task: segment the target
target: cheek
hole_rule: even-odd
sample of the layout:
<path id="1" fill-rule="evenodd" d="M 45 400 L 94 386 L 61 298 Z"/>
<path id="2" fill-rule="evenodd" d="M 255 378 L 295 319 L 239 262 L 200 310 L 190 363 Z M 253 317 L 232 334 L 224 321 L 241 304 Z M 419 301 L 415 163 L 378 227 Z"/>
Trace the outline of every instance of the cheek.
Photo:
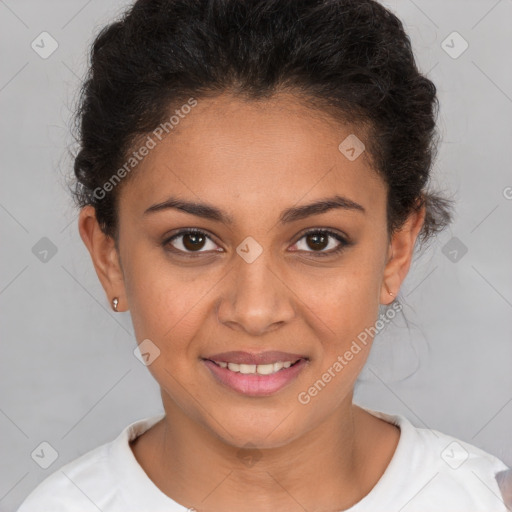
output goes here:
<path id="1" fill-rule="evenodd" d="M 320 324 L 324 323 L 324 328 L 320 330 L 329 339 L 331 344 L 338 345 L 346 343 L 347 339 L 357 335 L 367 327 L 375 322 L 379 309 L 379 294 L 381 278 L 381 270 L 376 262 L 367 261 L 363 256 L 356 254 L 337 268 L 330 269 L 328 274 L 324 272 L 299 278 L 301 291 L 297 294 L 302 297 L 306 306 L 318 319 Z"/>
<path id="2" fill-rule="evenodd" d="M 168 262 L 161 256 L 147 256 L 149 251 L 133 250 L 127 261 L 125 287 L 136 338 L 139 344 L 143 339 L 149 339 L 157 345 L 161 353 L 162 361 L 174 367 L 179 362 L 173 355 L 185 350 L 193 350 L 193 344 L 190 343 L 206 313 L 207 299 L 216 281 L 207 275 L 191 280 L 191 273 L 182 271 Z"/>
<path id="3" fill-rule="evenodd" d="M 307 296 L 306 309 L 314 313 L 309 316 L 312 328 L 322 348 L 316 352 L 318 358 L 314 367 L 314 376 L 302 391 L 312 402 L 317 411 L 330 411 L 339 406 L 353 387 L 368 358 L 373 340 L 370 327 L 374 325 L 379 313 L 379 304 L 376 292 L 380 274 L 375 270 L 375 266 L 355 265 L 342 268 L 326 282 L 318 279 L 315 292 L 311 294 L 312 283 L 304 288 L 310 290 Z"/>

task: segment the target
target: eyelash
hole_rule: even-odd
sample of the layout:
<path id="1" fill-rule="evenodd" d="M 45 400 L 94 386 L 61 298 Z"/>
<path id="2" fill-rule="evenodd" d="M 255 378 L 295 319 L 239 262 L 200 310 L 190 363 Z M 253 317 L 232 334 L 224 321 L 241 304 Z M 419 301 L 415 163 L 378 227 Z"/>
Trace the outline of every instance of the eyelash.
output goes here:
<path id="1" fill-rule="evenodd" d="M 317 257 L 324 257 L 339 254 L 344 249 L 353 244 L 338 233 L 330 230 L 317 228 L 305 232 L 295 243 L 297 243 L 305 237 L 312 234 L 319 234 L 331 236 L 341 243 L 336 248 L 326 252 L 314 251 L 305 251 L 312 253 Z M 199 229 L 193 228 L 182 230 L 172 236 L 163 242 L 163 246 L 165 247 L 169 246 L 172 241 L 181 236 L 192 234 L 202 235 L 213 242 L 212 238 L 205 232 Z M 176 253 L 182 254 L 194 258 L 207 251 L 186 252 L 175 248 L 170 249 L 170 251 Z"/>

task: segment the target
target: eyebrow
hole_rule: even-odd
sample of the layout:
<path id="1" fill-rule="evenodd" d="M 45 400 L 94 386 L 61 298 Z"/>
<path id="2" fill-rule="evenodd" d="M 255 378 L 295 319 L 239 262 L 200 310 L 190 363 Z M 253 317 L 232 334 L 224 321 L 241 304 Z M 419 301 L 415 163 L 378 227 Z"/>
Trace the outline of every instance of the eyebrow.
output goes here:
<path id="1" fill-rule="evenodd" d="M 282 224 L 286 224 L 306 218 L 313 215 L 321 214 L 334 209 L 339 209 L 355 211 L 366 213 L 365 208 L 360 204 L 342 196 L 337 195 L 323 199 L 304 205 L 291 207 L 283 211 L 278 222 Z M 232 216 L 218 208 L 205 203 L 200 203 L 171 197 L 162 202 L 152 205 L 144 211 L 144 215 L 171 209 L 176 209 L 196 216 L 230 225 L 234 224 L 234 220 Z"/>

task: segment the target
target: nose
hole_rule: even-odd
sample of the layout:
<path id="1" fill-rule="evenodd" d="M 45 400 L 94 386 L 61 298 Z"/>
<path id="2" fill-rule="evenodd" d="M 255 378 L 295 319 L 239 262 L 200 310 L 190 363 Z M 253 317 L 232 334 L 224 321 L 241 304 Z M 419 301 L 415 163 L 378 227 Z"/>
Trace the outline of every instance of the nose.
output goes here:
<path id="1" fill-rule="evenodd" d="M 227 278 L 217 308 L 217 315 L 220 322 L 232 328 L 254 336 L 259 336 L 283 326 L 291 320 L 295 315 L 292 285 L 276 264 L 271 263 L 269 252 L 264 250 L 256 260 L 250 263 L 241 258 L 234 263 L 234 267 Z"/>

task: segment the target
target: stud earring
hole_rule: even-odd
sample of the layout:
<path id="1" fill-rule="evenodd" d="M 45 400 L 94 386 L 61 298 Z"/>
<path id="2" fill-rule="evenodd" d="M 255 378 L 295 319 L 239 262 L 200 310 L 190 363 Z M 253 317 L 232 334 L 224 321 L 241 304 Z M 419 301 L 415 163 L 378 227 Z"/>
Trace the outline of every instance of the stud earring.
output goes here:
<path id="1" fill-rule="evenodd" d="M 112 304 L 113 308 L 117 313 L 118 311 L 118 309 L 119 299 L 116 297 L 112 299 Z"/>

